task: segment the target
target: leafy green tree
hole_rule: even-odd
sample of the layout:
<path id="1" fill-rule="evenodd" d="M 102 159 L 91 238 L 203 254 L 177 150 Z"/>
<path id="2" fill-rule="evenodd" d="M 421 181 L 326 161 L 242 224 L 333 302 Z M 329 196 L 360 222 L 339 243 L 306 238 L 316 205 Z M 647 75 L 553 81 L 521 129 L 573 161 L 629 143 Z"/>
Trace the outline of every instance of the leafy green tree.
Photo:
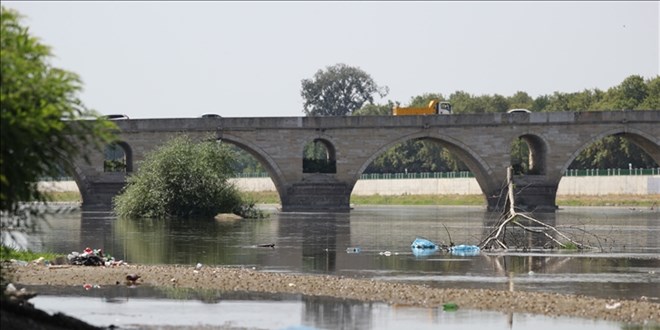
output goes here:
<path id="1" fill-rule="evenodd" d="M 548 102 L 543 111 L 556 112 L 565 111 L 569 111 L 569 98 L 567 94 L 558 92 L 554 92 L 553 94 L 548 97 Z"/>
<path id="2" fill-rule="evenodd" d="M 596 89 L 593 91 L 589 90 L 585 90 L 581 92 L 568 94 L 567 97 L 567 109 L 571 111 L 578 111 L 597 110 L 594 106 L 603 98 L 604 94 L 601 90 Z"/>
<path id="3" fill-rule="evenodd" d="M 352 113 L 353 116 L 380 116 L 391 115 L 394 107 L 395 103 L 389 100 L 388 103 L 383 105 L 379 104 L 367 104 Z"/>
<path id="4" fill-rule="evenodd" d="M 505 112 L 510 108 L 508 100 L 503 95 L 496 94 L 492 96 L 485 96 L 486 112 L 490 113 Z"/>
<path id="5" fill-rule="evenodd" d="M 455 171 L 453 172 L 462 171 L 468 171 L 469 169 L 465 163 L 459 159 L 456 155 L 452 154 L 448 149 L 444 148 L 441 156 L 444 162 L 446 167 L 446 171 Z"/>
<path id="6" fill-rule="evenodd" d="M 114 210 L 117 215 L 123 217 L 146 217 L 155 218 L 178 217 L 213 216 L 219 213 L 240 213 L 244 204 L 238 190 L 227 180 L 235 175 L 231 166 L 231 153 L 219 143 L 215 141 L 194 142 L 186 136 L 179 136 L 169 141 L 163 146 L 146 155 L 145 159 L 136 173 L 128 178 L 127 186 L 114 200 Z"/>
<path id="7" fill-rule="evenodd" d="M 617 91 L 621 96 L 623 108 L 624 110 L 631 109 L 637 109 L 637 106 L 642 103 L 648 94 L 648 88 L 645 83 L 643 78 L 638 75 L 634 75 L 627 78 L 617 87 Z"/>
<path id="8" fill-rule="evenodd" d="M 364 173 L 403 173 L 442 172 L 467 170 L 466 166 L 452 154 L 438 143 L 430 140 L 412 140 L 397 144 L 378 157 L 365 169 Z"/>
<path id="9" fill-rule="evenodd" d="M 534 112 L 537 112 L 546 111 L 546 108 L 550 102 L 549 98 L 550 97 L 546 95 L 542 95 L 534 99 L 530 108 L 528 109 Z"/>
<path id="10" fill-rule="evenodd" d="M 449 95 L 449 100 L 452 105 L 452 112 L 455 114 L 466 113 L 470 113 L 471 111 L 472 95 L 464 91 L 457 91 Z"/>
<path id="11" fill-rule="evenodd" d="M 643 110 L 660 109 L 660 76 L 656 76 L 654 79 L 650 79 L 646 82 L 648 90 L 647 96 L 644 100 L 639 106 L 638 109 Z"/>
<path id="12" fill-rule="evenodd" d="M 632 110 L 639 109 L 639 105 L 643 104 L 648 95 L 648 87 L 642 77 L 638 75 L 633 75 L 628 77 L 619 85 L 608 89 L 603 98 L 595 107 L 599 110 Z"/>
<path id="13" fill-rule="evenodd" d="M 231 167 L 235 173 L 250 174 L 259 174 L 266 173 L 266 171 L 256 158 L 249 153 L 245 150 L 235 145 L 228 143 L 224 143 L 220 145 L 224 149 L 230 154 L 231 163 Z"/>
<path id="14" fill-rule="evenodd" d="M 442 101 L 446 100 L 445 99 L 441 93 L 424 93 L 426 94 L 419 95 L 412 98 L 410 102 L 410 107 L 426 107 L 429 103 L 431 101 L 435 99 Z"/>
<path id="15" fill-rule="evenodd" d="M 487 112 L 489 95 L 479 96 L 474 96 L 466 92 L 458 91 L 450 95 L 450 101 L 452 105 L 452 112 L 456 114 L 461 113 L 483 113 Z"/>
<path id="16" fill-rule="evenodd" d="M 512 96 L 508 98 L 507 99 L 508 105 L 509 103 L 510 108 L 517 108 L 532 109 L 534 100 L 527 93 L 522 91 L 518 91 Z"/>
<path id="17" fill-rule="evenodd" d="M 612 168 L 619 168 L 621 164 L 617 164 L 616 158 L 616 152 L 619 148 L 620 142 L 618 137 L 610 136 L 602 139 L 589 146 L 582 151 L 574 161 L 572 165 L 573 168 L 597 168 L 601 169 Z"/>
<path id="18" fill-rule="evenodd" d="M 49 176 L 56 177 L 71 159 L 80 156 L 84 156 L 81 145 L 96 147 L 100 152 L 107 143 L 113 142 L 113 132 L 117 127 L 107 120 L 76 120 L 81 118 L 98 117 L 96 113 L 86 108 L 76 94 L 82 89 L 79 77 L 75 74 L 52 66 L 49 61 L 52 56 L 50 48 L 28 33 L 28 28 L 20 24 L 21 15 L 16 11 L 2 7 L 0 11 L 1 34 L 0 43 L 0 102 L 1 118 L 0 141 L 2 151 L 0 161 L 1 172 L 0 177 L 1 190 L 0 197 L 0 209 L 4 211 L 15 212 L 20 201 L 46 201 L 47 199 L 37 188 L 36 182 L 42 177 Z"/>
<path id="19" fill-rule="evenodd" d="M 515 174 L 520 174 L 527 173 L 529 169 L 529 151 L 527 143 L 522 139 L 518 138 L 512 142 L 510 151 L 511 155 L 511 164 L 513 167 Z"/>
<path id="20" fill-rule="evenodd" d="M 351 114 L 354 111 L 361 108 L 365 103 L 373 103 L 375 94 L 383 97 L 388 94 L 388 88 L 378 86 L 371 76 L 359 68 L 349 66 L 345 64 L 338 64 L 326 67 L 326 70 L 318 70 L 312 79 L 302 79 L 302 86 L 301 95 L 304 101 L 303 107 L 303 112 L 308 116 L 342 116 Z"/>
<path id="21" fill-rule="evenodd" d="M 657 166 L 653 159 L 640 148 L 626 139 L 616 136 L 608 136 L 587 147 L 579 154 L 571 165 L 571 168 L 578 169 L 588 169 L 595 168 L 599 169 L 618 168 L 628 168 L 629 164 L 632 164 L 634 168 L 652 168 Z"/>

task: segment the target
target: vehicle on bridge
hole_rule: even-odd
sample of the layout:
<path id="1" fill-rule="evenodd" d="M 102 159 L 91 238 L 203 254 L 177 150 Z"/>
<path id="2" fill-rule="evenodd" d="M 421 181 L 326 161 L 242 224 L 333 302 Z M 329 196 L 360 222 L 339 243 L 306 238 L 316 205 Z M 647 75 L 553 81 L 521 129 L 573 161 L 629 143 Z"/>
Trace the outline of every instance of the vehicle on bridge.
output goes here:
<path id="1" fill-rule="evenodd" d="M 518 108 L 516 109 L 511 109 L 506 112 L 510 114 L 513 113 L 531 113 L 531 111 L 527 109 Z"/>
<path id="2" fill-rule="evenodd" d="M 111 120 L 126 120 L 130 118 L 127 115 L 123 114 L 109 114 L 111 115 L 107 115 L 103 116 L 104 119 Z"/>
<path id="3" fill-rule="evenodd" d="M 446 114 L 451 114 L 451 106 L 450 102 L 440 101 L 436 99 L 431 101 L 427 107 L 394 107 L 393 112 L 393 116 L 408 115 L 423 115 Z"/>

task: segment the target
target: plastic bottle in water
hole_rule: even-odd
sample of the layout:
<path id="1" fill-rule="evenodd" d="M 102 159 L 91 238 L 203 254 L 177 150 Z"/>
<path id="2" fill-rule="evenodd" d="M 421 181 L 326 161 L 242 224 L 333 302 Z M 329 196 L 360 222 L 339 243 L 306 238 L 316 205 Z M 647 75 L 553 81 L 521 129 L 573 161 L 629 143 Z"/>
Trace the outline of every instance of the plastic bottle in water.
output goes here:
<path id="1" fill-rule="evenodd" d="M 481 249 L 477 246 L 473 245 L 458 245 L 450 248 L 450 250 L 453 255 L 464 256 L 474 256 L 479 254 Z"/>

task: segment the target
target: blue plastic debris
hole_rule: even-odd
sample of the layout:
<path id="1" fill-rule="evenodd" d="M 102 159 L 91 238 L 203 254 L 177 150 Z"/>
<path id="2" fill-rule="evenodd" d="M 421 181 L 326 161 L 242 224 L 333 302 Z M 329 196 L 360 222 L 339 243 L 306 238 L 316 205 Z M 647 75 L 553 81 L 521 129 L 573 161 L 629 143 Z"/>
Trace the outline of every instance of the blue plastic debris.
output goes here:
<path id="1" fill-rule="evenodd" d="M 451 247 L 450 246 L 449 250 L 452 255 L 463 256 L 475 256 L 480 254 L 480 249 L 478 246 L 472 245 L 459 245 Z"/>
<path id="2" fill-rule="evenodd" d="M 436 244 L 429 240 L 422 238 L 417 237 L 411 244 L 411 248 L 416 249 L 436 249 L 438 248 Z"/>
<path id="3" fill-rule="evenodd" d="M 417 237 L 411 244 L 411 247 L 413 255 L 418 256 L 428 256 L 433 254 L 437 252 L 439 248 L 436 244 L 429 240 L 422 238 Z"/>
<path id="4" fill-rule="evenodd" d="M 412 251 L 413 255 L 417 257 L 424 257 L 432 255 L 438 252 L 440 250 L 437 247 L 433 249 L 419 249 L 413 248 Z"/>

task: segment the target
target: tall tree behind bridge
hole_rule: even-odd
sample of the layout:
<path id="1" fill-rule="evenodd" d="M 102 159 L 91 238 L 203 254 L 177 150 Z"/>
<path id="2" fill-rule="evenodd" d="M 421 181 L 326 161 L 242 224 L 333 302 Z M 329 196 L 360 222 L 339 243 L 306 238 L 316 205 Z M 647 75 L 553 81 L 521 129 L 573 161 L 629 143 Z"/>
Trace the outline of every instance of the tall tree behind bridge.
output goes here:
<path id="1" fill-rule="evenodd" d="M 382 97 L 386 96 L 389 91 L 387 86 L 379 87 L 369 74 L 357 67 L 352 67 L 345 64 L 338 64 L 326 67 L 326 70 L 318 70 L 312 79 L 302 79 L 302 86 L 301 95 L 304 101 L 303 108 L 303 112 L 308 116 L 340 116 L 349 115 L 354 111 L 361 108 L 366 102 L 373 104 L 375 95 Z"/>

